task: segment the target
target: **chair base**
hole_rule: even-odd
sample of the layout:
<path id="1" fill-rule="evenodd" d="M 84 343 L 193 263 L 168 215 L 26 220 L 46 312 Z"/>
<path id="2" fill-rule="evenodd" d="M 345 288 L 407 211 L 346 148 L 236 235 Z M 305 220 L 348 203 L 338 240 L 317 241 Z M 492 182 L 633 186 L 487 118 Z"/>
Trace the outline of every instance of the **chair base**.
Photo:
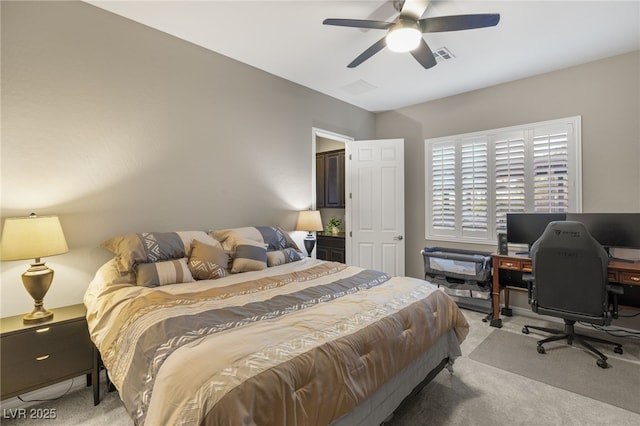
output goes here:
<path id="1" fill-rule="evenodd" d="M 574 341 L 582 346 L 594 354 L 598 356 L 597 365 L 602 368 L 607 368 L 607 357 L 601 352 L 592 346 L 589 342 L 594 342 L 613 345 L 615 353 L 622 354 L 624 350 L 620 344 L 607 340 L 589 336 L 582 335 L 575 332 L 575 321 L 571 320 L 564 320 L 565 323 L 564 330 L 555 329 L 544 327 L 525 325 L 522 330 L 522 333 L 529 334 L 529 329 L 533 329 L 553 334 L 553 336 L 537 341 L 537 349 L 538 353 L 544 354 L 545 350 L 543 346 L 546 343 L 566 339 L 569 345 L 573 345 Z"/>

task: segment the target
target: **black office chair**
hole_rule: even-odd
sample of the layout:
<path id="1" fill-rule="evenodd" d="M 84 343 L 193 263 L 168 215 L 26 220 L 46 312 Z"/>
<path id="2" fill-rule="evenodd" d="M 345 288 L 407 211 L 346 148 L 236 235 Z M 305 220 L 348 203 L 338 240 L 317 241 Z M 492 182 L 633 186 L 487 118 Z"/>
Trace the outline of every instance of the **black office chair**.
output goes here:
<path id="1" fill-rule="evenodd" d="M 614 345 L 614 352 L 622 354 L 623 350 L 621 345 L 604 339 L 577 334 L 573 328 L 576 321 L 584 322 L 602 326 L 610 324 L 613 318 L 617 318 L 617 294 L 622 294 L 622 287 L 608 284 L 608 254 L 604 249 L 589 233 L 582 223 L 571 221 L 555 221 L 548 224 L 543 234 L 531 247 L 532 267 L 532 274 L 524 279 L 528 280 L 529 302 L 533 311 L 539 314 L 552 316 L 564 319 L 564 330 L 525 325 L 522 332 L 529 335 L 529 328 L 555 334 L 537 342 L 537 352 L 545 354 L 544 343 L 566 339 L 570 346 L 575 341 L 598 356 L 597 365 L 603 368 L 607 368 L 607 357 L 586 341 L 590 341 Z"/>

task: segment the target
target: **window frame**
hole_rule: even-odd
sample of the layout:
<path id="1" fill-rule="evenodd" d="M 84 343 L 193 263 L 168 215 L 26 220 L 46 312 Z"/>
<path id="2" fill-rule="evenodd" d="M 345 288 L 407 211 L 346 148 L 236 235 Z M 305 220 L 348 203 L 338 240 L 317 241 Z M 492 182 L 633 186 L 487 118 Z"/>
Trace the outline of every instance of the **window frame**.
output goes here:
<path id="1" fill-rule="evenodd" d="M 482 131 L 428 139 L 424 139 L 425 181 L 425 240 L 495 245 L 498 232 L 505 232 L 497 226 L 498 214 L 496 187 L 496 145 L 508 135 L 522 135 L 524 142 L 524 190 L 525 196 L 524 205 L 525 212 L 534 212 L 534 186 L 535 176 L 533 172 L 534 156 L 534 141 L 541 133 L 553 135 L 549 129 L 561 129 L 567 133 L 567 182 L 569 191 L 567 212 L 576 213 L 582 212 L 582 161 L 581 116 L 563 118 Z M 486 229 L 469 231 L 462 228 L 462 198 L 463 194 L 462 175 L 462 145 L 471 141 L 485 141 L 486 145 L 487 184 L 486 205 L 487 225 Z M 431 215 L 434 203 L 434 189 L 432 182 L 433 165 L 431 161 L 433 147 L 448 150 L 454 149 L 455 166 L 454 179 L 455 194 L 436 197 L 435 200 L 448 205 L 448 214 L 454 217 L 454 229 L 445 229 L 437 230 L 431 227 Z M 451 189 L 451 183 L 448 179 L 446 188 Z M 456 206 L 452 213 L 451 207 L 452 203 Z"/>

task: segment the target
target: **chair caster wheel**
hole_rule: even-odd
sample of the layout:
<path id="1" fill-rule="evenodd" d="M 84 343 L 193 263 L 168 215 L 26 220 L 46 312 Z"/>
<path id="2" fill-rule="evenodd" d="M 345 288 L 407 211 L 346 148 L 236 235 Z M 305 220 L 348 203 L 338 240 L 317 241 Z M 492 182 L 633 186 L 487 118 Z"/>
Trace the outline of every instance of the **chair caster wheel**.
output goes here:
<path id="1" fill-rule="evenodd" d="M 606 360 L 600 359 L 597 360 L 597 365 L 602 368 L 607 368 L 608 365 Z"/>
<path id="2" fill-rule="evenodd" d="M 537 347 L 537 352 L 541 354 L 545 354 L 546 352 L 543 346 L 539 345 Z"/>
<path id="3" fill-rule="evenodd" d="M 491 319 L 490 321 L 490 325 L 491 327 L 502 328 L 503 324 L 502 323 L 502 319 Z"/>
<path id="4" fill-rule="evenodd" d="M 522 330 L 522 333 L 525 334 L 529 334 L 529 329 L 526 327 L 525 326 Z"/>
<path id="5" fill-rule="evenodd" d="M 623 354 L 623 348 L 620 346 L 618 346 L 614 348 L 614 352 L 618 354 Z"/>

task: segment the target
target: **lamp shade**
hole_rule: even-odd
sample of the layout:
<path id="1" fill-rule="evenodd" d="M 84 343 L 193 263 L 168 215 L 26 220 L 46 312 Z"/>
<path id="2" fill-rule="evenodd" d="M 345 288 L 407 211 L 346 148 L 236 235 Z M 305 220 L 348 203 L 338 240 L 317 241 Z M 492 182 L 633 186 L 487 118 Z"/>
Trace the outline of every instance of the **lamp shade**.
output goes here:
<path id="1" fill-rule="evenodd" d="M 316 210 L 307 210 L 305 211 L 300 211 L 299 214 L 297 223 L 296 230 L 309 232 L 314 231 L 322 231 L 323 229 L 320 212 Z"/>
<path id="2" fill-rule="evenodd" d="M 69 251 L 62 229 L 60 222 L 57 216 L 39 216 L 32 214 L 28 217 L 18 217 L 5 219 L 0 247 L 0 260 L 13 260 L 36 259 L 43 257 L 61 254 Z"/>

